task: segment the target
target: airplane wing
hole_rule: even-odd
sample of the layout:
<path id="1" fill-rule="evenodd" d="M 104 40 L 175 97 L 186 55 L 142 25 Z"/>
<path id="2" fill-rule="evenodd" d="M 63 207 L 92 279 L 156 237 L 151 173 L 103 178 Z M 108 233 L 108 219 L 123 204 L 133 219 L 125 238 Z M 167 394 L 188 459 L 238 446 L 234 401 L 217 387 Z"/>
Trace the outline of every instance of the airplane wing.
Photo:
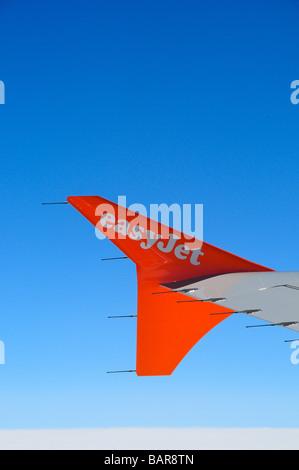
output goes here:
<path id="1" fill-rule="evenodd" d="M 207 297 L 212 295 L 220 297 L 223 299 L 221 303 L 222 306 L 232 310 L 236 313 L 243 313 L 270 323 L 267 325 L 263 324 L 249 325 L 248 328 L 267 326 L 281 326 L 299 332 L 299 272 L 252 272 L 250 273 L 237 273 L 223 274 L 197 282 L 189 282 L 183 287 L 189 290 L 194 290 L 191 295 L 195 299 Z M 172 288 L 175 286 L 171 284 L 167 287 Z"/>
<path id="2" fill-rule="evenodd" d="M 140 214 L 136 213 L 98 196 L 68 197 L 68 202 L 74 207 L 136 264 L 138 287 L 136 369 L 137 376 L 170 375 L 193 346 L 208 332 L 226 318 L 235 313 L 243 313 L 270 322 L 273 326 L 277 324 L 298 331 L 299 317 L 295 306 L 298 300 L 299 273 L 277 273 L 268 268 L 244 259 L 184 234 Z"/>

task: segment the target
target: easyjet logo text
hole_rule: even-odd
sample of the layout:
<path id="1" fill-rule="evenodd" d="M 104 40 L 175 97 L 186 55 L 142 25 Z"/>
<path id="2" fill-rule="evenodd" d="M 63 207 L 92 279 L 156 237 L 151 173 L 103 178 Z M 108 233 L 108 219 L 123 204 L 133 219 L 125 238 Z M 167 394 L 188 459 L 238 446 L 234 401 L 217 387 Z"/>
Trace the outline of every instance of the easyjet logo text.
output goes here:
<path id="1" fill-rule="evenodd" d="M 99 206 L 102 213 L 99 221 L 96 227 L 98 237 L 103 238 L 101 234 L 110 239 L 128 239 L 138 243 L 142 250 L 148 250 L 155 247 L 162 253 L 169 254 L 173 254 L 177 259 L 182 260 L 188 259 L 192 265 L 200 265 L 200 258 L 205 255 L 201 250 L 202 242 L 197 241 L 194 245 L 194 238 L 190 237 L 190 243 L 183 243 L 179 232 L 174 230 L 171 234 L 169 226 L 161 226 L 157 222 L 150 219 L 146 219 L 142 214 L 134 214 L 132 219 L 132 212 L 130 221 L 130 212 L 123 208 L 118 208 L 118 214 L 124 210 L 123 216 L 117 217 L 113 211 L 109 212 L 103 206 Z"/>

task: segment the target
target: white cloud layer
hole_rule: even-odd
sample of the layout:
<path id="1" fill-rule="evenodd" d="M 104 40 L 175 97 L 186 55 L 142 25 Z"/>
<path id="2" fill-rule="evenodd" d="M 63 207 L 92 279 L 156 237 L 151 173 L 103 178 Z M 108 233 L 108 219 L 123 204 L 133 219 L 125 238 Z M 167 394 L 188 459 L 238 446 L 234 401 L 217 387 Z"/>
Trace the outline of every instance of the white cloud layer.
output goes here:
<path id="1" fill-rule="evenodd" d="M 219 450 L 243 450 L 267 449 L 299 450 L 299 429 L 288 429 L 252 428 L 248 429 L 234 428 L 112 428 L 105 429 L 33 430 L 0 430 L 0 450 L 97 450 Z"/>

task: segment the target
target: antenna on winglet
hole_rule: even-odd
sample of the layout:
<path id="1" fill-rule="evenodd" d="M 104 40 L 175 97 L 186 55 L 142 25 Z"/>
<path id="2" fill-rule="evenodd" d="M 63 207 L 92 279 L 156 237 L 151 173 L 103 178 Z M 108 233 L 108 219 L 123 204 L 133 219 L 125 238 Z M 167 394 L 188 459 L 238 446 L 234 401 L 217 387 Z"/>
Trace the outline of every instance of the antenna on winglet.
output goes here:
<path id="1" fill-rule="evenodd" d="M 126 256 L 122 257 L 118 257 L 110 258 L 104 258 L 100 260 L 102 261 L 116 260 L 125 259 L 130 259 Z"/>

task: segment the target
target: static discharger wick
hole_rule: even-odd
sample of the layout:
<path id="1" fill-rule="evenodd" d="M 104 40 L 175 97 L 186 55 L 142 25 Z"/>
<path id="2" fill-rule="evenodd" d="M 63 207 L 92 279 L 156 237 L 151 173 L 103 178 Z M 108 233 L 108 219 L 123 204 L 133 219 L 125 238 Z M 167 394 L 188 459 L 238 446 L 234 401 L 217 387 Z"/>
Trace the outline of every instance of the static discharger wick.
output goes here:
<path id="1" fill-rule="evenodd" d="M 132 373 L 137 371 L 135 370 L 125 370 L 121 371 L 108 371 L 105 373 L 109 374 L 124 373 Z"/>
<path id="2" fill-rule="evenodd" d="M 224 298 L 209 298 L 205 299 L 195 299 L 191 300 L 177 301 L 177 303 L 184 303 L 201 302 L 210 302 L 210 303 L 223 301 L 227 300 Z"/>
<path id="3" fill-rule="evenodd" d="M 192 293 L 198 290 L 197 288 L 192 288 L 188 289 L 185 289 L 175 290 L 159 292 L 155 292 L 151 293 L 154 295 L 161 294 L 169 294 L 178 293 L 182 293 L 186 294 L 187 293 Z"/>
<path id="4" fill-rule="evenodd" d="M 246 326 L 246 328 L 254 328 L 267 327 L 271 327 L 280 326 L 285 327 L 297 325 L 299 322 L 297 321 L 292 321 L 290 322 L 284 322 L 276 323 L 266 324 L 260 325 Z"/>
<path id="5" fill-rule="evenodd" d="M 42 205 L 66 205 L 70 203 L 67 202 L 46 202 L 42 203 Z"/>
<path id="6" fill-rule="evenodd" d="M 238 314 L 243 313 L 249 315 L 254 313 L 261 312 L 261 310 L 259 309 L 253 309 L 251 310 L 244 310 L 228 312 L 210 313 L 210 315 L 223 315 Z"/>
<path id="7" fill-rule="evenodd" d="M 117 316 L 108 316 L 109 319 L 127 318 L 137 318 L 137 315 L 121 315 Z"/>

